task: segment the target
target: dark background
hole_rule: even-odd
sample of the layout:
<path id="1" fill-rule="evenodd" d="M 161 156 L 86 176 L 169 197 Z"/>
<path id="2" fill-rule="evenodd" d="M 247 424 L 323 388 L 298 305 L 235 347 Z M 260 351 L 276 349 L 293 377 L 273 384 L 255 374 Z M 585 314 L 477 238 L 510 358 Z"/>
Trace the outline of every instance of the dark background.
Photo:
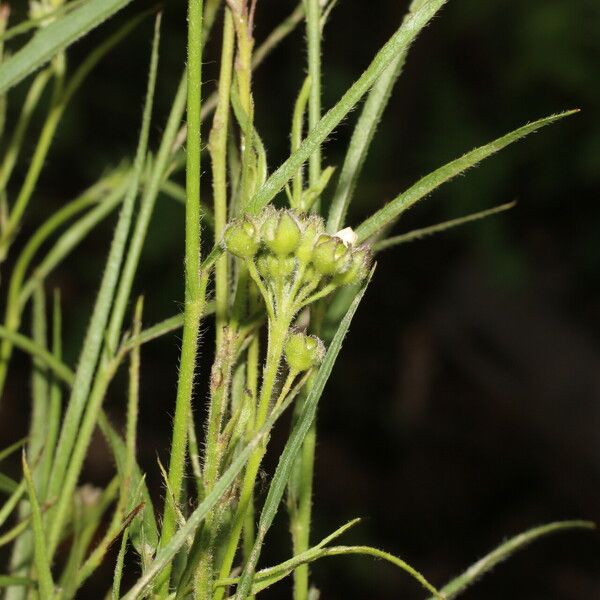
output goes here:
<path id="1" fill-rule="evenodd" d="M 600 245 L 599 162 L 600 150 L 600 7 L 595 0 L 453 0 L 414 45 L 367 162 L 348 221 L 355 224 L 430 170 L 528 121 L 568 108 L 582 108 L 581 113 L 528 138 L 438 191 L 400 221 L 398 233 L 516 199 L 519 206 L 508 213 L 384 253 L 323 398 L 320 412 L 315 491 L 314 541 L 356 515 L 365 519 L 344 541 L 376 545 L 402 556 L 440 586 L 507 537 L 540 523 L 567 518 L 600 519 Z M 134 153 L 143 99 L 151 35 L 150 19 L 98 67 L 65 116 L 33 202 L 22 239 L 51 212 L 97 178 L 107 167 Z M 541 541 L 510 560 L 463 595 L 465 599 L 588 599 L 600 597 L 600 544 L 596 533 L 574 532 Z M 365 67 L 402 18 L 407 2 L 341 0 L 326 30 L 323 63 L 324 107 L 329 108 Z M 144 347 L 140 441 L 140 457 L 157 500 L 162 493 L 156 455 L 166 463 L 180 338 L 173 335 Z M 182 294 L 183 211 L 180 205 L 160 199 L 134 292 L 146 294 L 145 320 L 150 324 L 178 311 Z M 267 146 L 271 170 L 286 157 L 291 108 L 305 71 L 302 29 L 297 30 L 255 75 L 257 126 Z M 48 282 L 62 289 L 65 302 L 67 361 L 75 361 L 115 221 L 109 219 Z M 389 565 L 366 558 L 330 558 L 315 565 L 312 572 L 324 598 L 420 598 L 424 595 L 413 581 Z M 185 3 L 172 0 L 166 3 L 153 140 L 155 148 L 184 62 Z M 2 410 L 1 433 L 3 447 L 26 431 L 28 360 L 16 355 Z M 258 0 L 256 37 L 259 42 L 294 5 L 287 0 Z M 110 458 L 99 437 L 92 449 L 83 481 L 104 484 L 113 472 Z M 324 151 L 325 163 L 340 166 L 357 111 L 336 130 Z M 128 14 L 123 14 L 74 47 L 69 60 L 74 65 Z M 263 565 L 289 554 L 284 511 Z M 124 379 L 117 379 L 108 398 L 108 410 L 117 423 L 123 422 Z M 204 76 L 206 93 L 213 91 L 219 45 L 209 44 Z M 209 371 L 212 330 L 208 327 L 202 351 L 202 373 Z M 80 597 L 98 599 L 107 582 L 95 580 Z M 264 597 L 289 598 L 288 584 L 280 584 Z M 196 397 L 198 421 L 203 415 L 203 389 Z M 31 152 L 35 138 L 30 136 L 25 155 Z M 10 108 L 18 110 L 19 89 Z M 136 2 L 128 15 L 146 3 Z"/>

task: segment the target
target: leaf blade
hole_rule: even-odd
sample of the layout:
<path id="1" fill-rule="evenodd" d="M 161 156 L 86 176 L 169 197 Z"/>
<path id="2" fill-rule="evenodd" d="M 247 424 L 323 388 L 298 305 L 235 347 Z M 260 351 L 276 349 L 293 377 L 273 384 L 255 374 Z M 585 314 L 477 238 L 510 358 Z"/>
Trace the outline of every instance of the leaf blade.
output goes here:
<path id="1" fill-rule="evenodd" d="M 522 549 L 531 543 L 546 535 L 568 529 L 582 528 L 587 529 L 595 529 L 595 524 L 588 521 L 575 521 L 555 522 L 531 529 L 514 537 L 502 544 L 471 566 L 463 573 L 444 586 L 441 591 L 446 600 L 451 600 L 499 563 L 508 558 L 515 552 Z"/>
<path id="2" fill-rule="evenodd" d="M 444 183 L 450 180 L 516 141 L 521 139 L 541 128 L 578 112 L 578 110 L 570 110 L 543 118 L 523 126 L 485 145 L 471 151 L 439 168 L 422 178 L 407 190 L 391 201 L 364 221 L 355 229 L 359 242 L 363 242 L 389 224 L 391 224 L 403 212 Z"/>
<path id="3" fill-rule="evenodd" d="M 89 1 L 46 27 L 38 31 L 26 45 L 6 60 L 0 67 L 0 94 L 3 94 L 31 73 L 53 58 L 57 54 L 103 22 L 130 3 L 133 0 L 89 0 Z"/>
<path id="4" fill-rule="evenodd" d="M 256 214 L 274 198 L 308 158 L 319 148 L 321 144 L 367 92 L 394 59 L 402 48 L 408 46 L 447 0 L 431 0 L 422 5 L 414 14 L 401 25 L 377 54 L 369 66 L 359 78 L 347 91 L 333 108 L 327 112 L 304 140 L 299 149 L 288 158 L 268 179 L 248 203 L 248 209 L 250 213 Z"/>

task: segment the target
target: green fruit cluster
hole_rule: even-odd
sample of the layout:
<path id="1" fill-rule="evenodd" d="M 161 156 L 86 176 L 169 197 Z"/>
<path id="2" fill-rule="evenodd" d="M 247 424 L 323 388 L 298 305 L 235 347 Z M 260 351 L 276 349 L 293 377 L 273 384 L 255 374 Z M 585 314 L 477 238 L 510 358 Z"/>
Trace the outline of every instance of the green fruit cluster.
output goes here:
<path id="1" fill-rule="evenodd" d="M 251 263 L 256 269 L 270 295 L 294 294 L 292 300 L 304 306 L 312 299 L 317 299 L 321 291 L 332 292 L 336 287 L 358 283 L 367 276 L 371 261 L 371 253 L 368 246 L 355 246 L 355 236 L 350 228 L 333 235 L 326 234 L 322 218 L 315 215 L 299 215 L 290 210 L 278 210 L 270 206 L 256 217 L 245 216 L 232 222 L 225 231 L 223 243 L 226 250 L 232 254 Z M 272 297 L 274 304 L 279 306 L 284 298 Z"/>

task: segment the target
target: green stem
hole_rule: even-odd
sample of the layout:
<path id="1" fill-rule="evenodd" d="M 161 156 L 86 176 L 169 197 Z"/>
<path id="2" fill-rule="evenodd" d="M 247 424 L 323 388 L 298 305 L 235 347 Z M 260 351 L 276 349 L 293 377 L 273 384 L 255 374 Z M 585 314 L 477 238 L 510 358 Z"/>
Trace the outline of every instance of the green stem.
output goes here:
<path id="1" fill-rule="evenodd" d="M 321 5 L 320 0 L 305 0 L 308 55 L 308 74 L 311 82 L 308 106 L 308 118 L 309 132 L 313 131 L 321 118 Z M 318 184 L 321 173 L 321 148 L 319 144 L 309 158 L 309 183 L 312 188 Z"/>
<path id="2" fill-rule="evenodd" d="M 276 321 L 271 321 L 269 325 L 269 336 L 266 362 L 263 372 L 263 378 L 254 427 L 254 433 L 260 430 L 265 422 L 274 390 L 285 341 L 292 317 L 286 313 Z M 228 577 L 230 573 L 247 513 L 252 501 L 256 479 L 266 448 L 266 442 L 262 441 L 252 454 L 248 462 L 241 487 L 239 500 L 224 555 L 219 572 L 219 579 Z M 222 600 L 225 589 L 219 588 L 214 591 L 214 600 Z"/>
<path id="3" fill-rule="evenodd" d="M 52 73 L 52 69 L 46 69 L 37 75 L 30 87 L 20 112 L 19 117 L 6 151 L 0 169 L 0 191 L 5 189 L 11 175 L 21 149 L 23 140 L 35 109 L 38 105 L 41 96 Z"/>
<path id="4" fill-rule="evenodd" d="M 202 0 L 188 0 L 188 55 L 187 116 L 188 132 L 187 139 L 185 249 L 185 300 L 183 334 L 168 478 L 175 502 L 179 502 L 181 495 L 186 455 L 188 420 L 190 415 L 200 323 L 203 312 L 208 273 L 201 273 L 201 251 L 200 247 L 201 235 L 200 185 L 201 165 L 201 78 L 202 56 Z M 176 524 L 176 514 L 170 502 L 165 501 L 160 547 L 166 546 L 175 532 Z M 168 594 L 171 564 L 164 571 L 159 598 L 165 598 Z"/>
<path id="5" fill-rule="evenodd" d="M 220 243 L 227 220 L 227 142 L 229 115 L 230 94 L 232 78 L 234 46 L 235 35 L 231 11 L 226 7 L 224 20 L 222 52 L 218 91 L 218 102 L 209 139 L 209 147 L 212 163 L 215 226 L 214 227 L 215 244 Z M 224 254 L 217 262 L 215 268 L 216 341 L 218 349 L 222 341 L 223 328 L 226 322 L 229 302 L 228 257 Z"/>
<path id="6" fill-rule="evenodd" d="M 304 119 L 307 104 L 311 86 L 311 81 L 309 76 L 304 81 L 295 104 L 292 121 L 290 154 L 293 154 L 300 146 L 302 142 L 302 138 Z M 294 208 L 300 207 L 302 198 L 303 184 L 303 169 L 299 168 L 293 179 L 292 188 L 292 197 L 293 201 L 292 206 Z"/>

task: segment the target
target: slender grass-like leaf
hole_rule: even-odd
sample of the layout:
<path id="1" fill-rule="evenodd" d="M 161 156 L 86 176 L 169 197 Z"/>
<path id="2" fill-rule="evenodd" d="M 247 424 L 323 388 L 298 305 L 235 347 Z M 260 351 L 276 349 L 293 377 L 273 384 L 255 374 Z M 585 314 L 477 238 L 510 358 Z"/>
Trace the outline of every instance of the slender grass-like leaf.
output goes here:
<path id="1" fill-rule="evenodd" d="M 129 531 L 132 543 L 140 555 L 147 551 L 146 544 L 154 551 L 158 543 L 159 535 L 151 499 L 140 469 L 136 464 L 134 468 L 131 489 L 139 489 L 141 498 L 144 505 L 142 518 L 134 520 L 130 526 Z M 110 448 L 115 460 L 118 472 L 122 475 L 125 471 L 126 455 L 126 444 L 110 423 L 105 413 L 101 412 L 99 419 L 99 426 Z M 132 499 L 127 509 L 133 508 L 133 504 L 136 499 Z"/>
<path id="2" fill-rule="evenodd" d="M 39 361 L 33 355 L 32 360 L 31 389 L 32 405 L 29 435 L 28 454 L 36 457 L 40 454 L 45 443 L 47 418 L 47 412 L 49 404 L 49 395 L 48 374 L 43 363 Z M 32 338 L 34 342 L 47 350 L 47 331 L 45 291 L 40 283 L 35 289 L 32 306 Z M 38 471 L 36 466 L 34 470 L 34 479 L 38 485 Z"/>
<path id="3" fill-rule="evenodd" d="M 48 484 L 57 440 L 60 429 L 60 421 L 62 409 L 62 388 L 58 379 L 54 374 L 50 374 L 49 381 L 49 404 L 47 416 L 46 435 L 40 469 L 40 499 L 46 502 Z M 55 289 L 52 316 L 52 353 L 57 361 L 62 361 L 62 315 L 60 295 L 59 289 Z"/>
<path id="4" fill-rule="evenodd" d="M 28 280 L 24 283 L 19 295 L 19 302 L 23 305 L 30 297 L 38 282 L 44 279 L 64 260 L 68 257 L 71 253 L 96 226 L 105 218 L 123 201 L 130 179 L 126 177 L 113 190 L 107 194 L 106 199 L 84 215 L 65 231 L 53 245 L 40 263 L 34 269 Z"/>
<path id="5" fill-rule="evenodd" d="M 17 482 L 8 476 L 0 472 L 0 491 L 9 495 L 14 493 L 18 487 Z"/>
<path id="6" fill-rule="evenodd" d="M 384 250 L 409 242 L 416 240 L 457 227 L 509 210 L 515 206 L 517 202 L 512 202 L 492 208 L 480 211 L 461 217 L 422 228 L 416 229 L 400 235 L 384 239 L 374 244 L 373 249 L 376 252 Z"/>
<path id="7" fill-rule="evenodd" d="M 402 71 L 410 46 L 408 45 L 401 50 L 380 77 L 369 93 L 360 116 L 353 131 L 352 135 L 331 203 L 326 227 L 331 234 L 343 228 L 348 208 L 377 128 L 390 98 L 394 87 Z M 413 0 L 410 5 L 405 19 L 409 18 L 425 1 L 421 0 Z"/>
<path id="8" fill-rule="evenodd" d="M 514 537 L 499 546 L 494 550 L 471 566 L 462 574 L 442 588 L 441 592 L 446 600 L 452 600 L 477 580 L 501 562 L 507 559 L 516 552 L 524 548 L 533 542 L 547 535 L 571 529 L 595 529 L 595 523 L 587 521 L 564 521 L 552 523 L 535 528 Z"/>
<path id="9" fill-rule="evenodd" d="M 24 479 L 23 479 L 18 487 L 3 505 L 0 509 L 0 527 L 5 523 L 7 519 L 12 513 L 17 506 L 23 495 L 26 491 L 26 483 Z"/>
<path id="10" fill-rule="evenodd" d="M 90 415 L 91 403 L 86 404 L 96 365 L 105 336 L 110 311 L 120 274 L 135 203 L 139 188 L 147 150 L 158 64 L 158 46 L 159 38 L 158 21 L 153 43 L 142 123 L 131 180 L 120 212 L 118 221 L 109 252 L 104 273 L 82 349 L 57 448 L 51 476 L 50 495 L 59 497 L 50 522 L 49 533 L 50 549 L 55 549 L 66 514 L 71 494 L 76 485 L 77 479 L 89 441 L 79 430 L 79 424 L 85 408 L 84 420 L 96 419 L 97 415 Z"/>
<path id="11" fill-rule="evenodd" d="M 436 13 L 446 0 L 431 0 L 422 6 L 408 19 L 401 26 L 381 49 L 367 69 L 342 97 L 335 106 L 326 113 L 305 139 L 299 149 L 292 155 L 272 174 L 249 202 L 249 212 L 257 213 L 274 198 L 308 158 L 315 152 L 334 129 L 354 107 L 368 91 L 394 59 L 405 47 L 409 46 L 418 34 Z"/>
<path id="12" fill-rule="evenodd" d="M 4 190 L 11 175 L 22 147 L 23 141 L 34 112 L 39 103 L 43 92 L 52 74 L 52 69 L 46 69 L 38 74 L 31 84 L 24 102 L 20 111 L 18 119 L 9 142 L 0 167 L 0 190 Z"/>
<path id="13" fill-rule="evenodd" d="M 263 569 L 257 572 L 255 576 L 255 583 L 252 590 L 253 595 L 286 577 L 293 572 L 297 566 L 306 562 L 309 557 L 318 552 L 333 540 L 341 536 L 348 530 L 360 522 L 361 519 L 356 518 L 343 525 L 330 534 L 313 547 L 300 555 L 295 556 L 288 560 L 275 566 Z M 231 578 L 221 579 L 214 582 L 214 588 L 227 587 L 239 583 L 239 577 L 229 577 Z"/>
<path id="14" fill-rule="evenodd" d="M 4 338 L 10 340 L 15 346 L 39 359 L 48 367 L 64 382 L 71 385 L 73 382 L 74 373 L 65 364 L 55 358 L 53 354 L 41 346 L 32 341 L 29 337 L 23 335 L 6 329 L 4 326 L 0 326 L 0 338 Z"/>
<path id="15" fill-rule="evenodd" d="M 4 42 L 8 40 L 23 34 L 42 25 L 45 21 L 59 17 L 77 8 L 90 0 L 72 0 L 64 5 L 60 6 L 54 10 L 50 11 L 42 17 L 27 19 L 10 28 L 0 36 L 0 42 Z"/>
<path id="16" fill-rule="evenodd" d="M 112 591 L 112 600 L 118 600 L 120 596 L 120 589 L 123 572 L 125 556 L 127 547 L 129 528 L 126 528 L 123 534 L 120 545 L 114 572 Z"/>
<path id="17" fill-rule="evenodd" d="M 27 436 L 10 445 L 4 449 L 0 451 L 0 463 L 9 456 L 24 446 L 24 445 L 28 440 Z"/>
<path id="18" fill-rule="evenodd" d="M 58 19 L 46 27 L 39 30 L 27 44 L 0 65 L 0 94 L 4 93 L 35 70 L 40 67 L 81 37 L 126 6 L 132 0 L 89 0 L 85 4 Z"/>
<path id="19" fill-rule="evenodd" d="M 278 510 L 296 459 L 306 435 L 315 417 L 317 406 L 340 350 L 344 339 L 354 315 L 363 297 L 371 277 L 367 281 L 357 294 L 340 324 L 316 375 L 310 392 L 306 399 L 301 413 L 289 437 L 270 485 L 268 494 L 261 513 L 255 542 L 239 582 L 235 600 L 244 600 L 252 588 L 255 569 L 265 537 L 271 525 Z"/>
<path id="20" fill-rule="evenodd" d="M 384 560 L 396 566 L 408 574 L 425 588 L 428 592 L 433 594 L 435 600 L 447 600 L 442 592 L 437 590 L 420 572 L 401 559 L 387 552 L 368 546 L 340 546 L 324 547 L 320 544 L 280 565 L 257 572 L 251 594 L 257 594 L 286 577 L 297 569 L 323 558 L 328 557 L 346 555 L 370 556 L 375 558 Z M 223 585 L 231 585 L 239 581 L 235 579 L 219 580 L 216 584 Z"/>
<path id="21" fill-rule="evenodd" d="M 420 180 L 406 191 L 398 196 L 363 222 L 355 229 L 359 243 L 364 241 L 395 221 L 401 213 L 405 211 L 443 184 L 509 145 L 545 126 L 553 123 L 567 116 L 577 113 L 577 110 L 571 110 L 547 117 L 528 124 L 468 153 L 457 159 L 437 169 Z"/>
<path id="22" fill-rule="evenodd" d="M 22 463 L 24 476 L 26 481 L 31 509 L 31 513 L 34 545 L 34 562 L 36 569 L 38 578 L 39 590 L 42 598 L 50 600 L 54 594 L 54 583 L 50 569 L 50 565 L 47 550 L 46 536 L 44 530 L 41 511 L 37 498 L 31 473 L 23 452 Z"/>

